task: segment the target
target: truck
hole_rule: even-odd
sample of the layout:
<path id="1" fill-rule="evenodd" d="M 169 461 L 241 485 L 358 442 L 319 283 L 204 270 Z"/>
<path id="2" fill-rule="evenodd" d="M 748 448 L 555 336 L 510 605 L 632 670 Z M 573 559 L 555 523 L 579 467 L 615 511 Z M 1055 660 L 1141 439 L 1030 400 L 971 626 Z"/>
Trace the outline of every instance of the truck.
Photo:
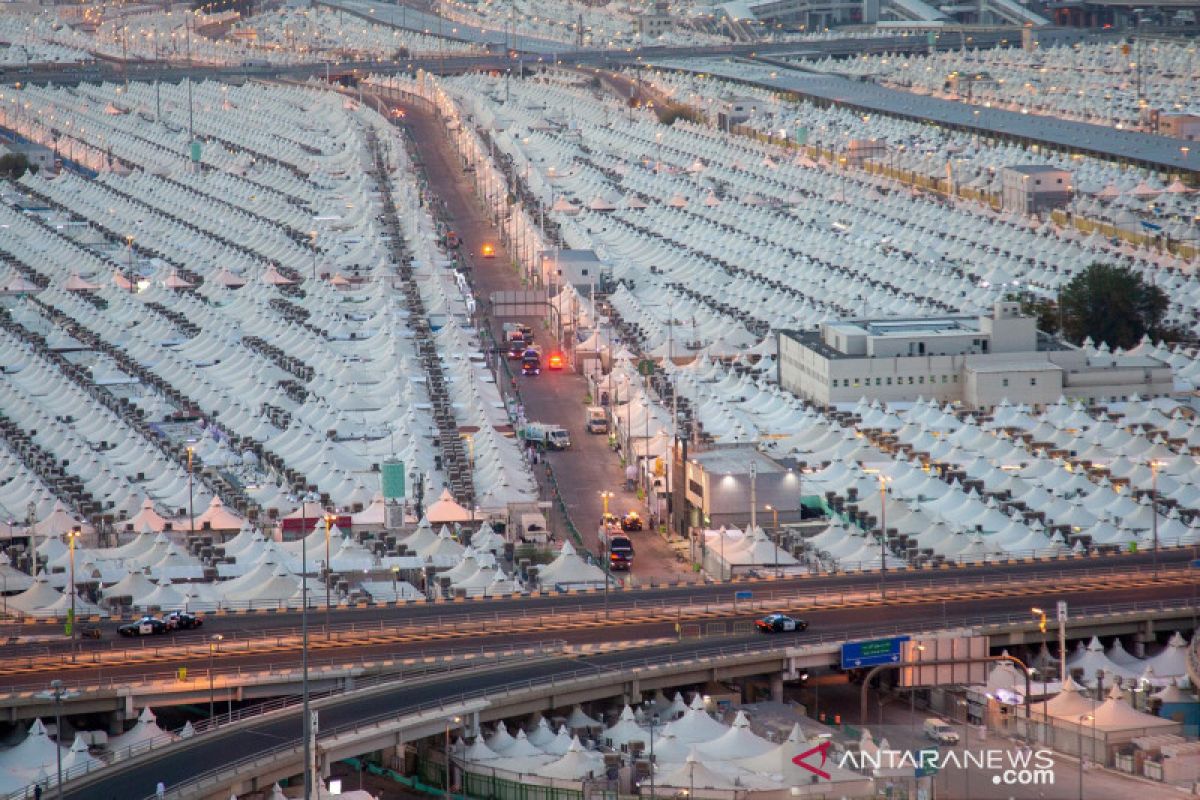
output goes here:
<path id="1" fill-rule="evenodd" d="M 585 417 L 586 429 L 591 434 L 604 434 L 608 432 L 609 428 L 606 410 L 600 406 L 590 406 L 586 408 Z"/>
<path id="2" fill-rule="evenodd" d="M 571 444 L 569 431 L 560 426 L 541 423 L 530 423 L 520 430 L 520 438 L 525 441 L 545 450 L 567 450 Z"/>

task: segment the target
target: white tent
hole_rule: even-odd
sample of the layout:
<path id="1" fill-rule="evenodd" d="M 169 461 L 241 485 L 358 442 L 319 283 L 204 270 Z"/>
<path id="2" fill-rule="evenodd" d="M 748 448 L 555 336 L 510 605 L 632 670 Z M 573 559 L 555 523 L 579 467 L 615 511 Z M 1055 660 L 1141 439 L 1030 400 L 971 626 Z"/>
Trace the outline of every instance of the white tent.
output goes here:
<path id="1" fill-rule="evenodd" d="M 602 756 L 598 753 L 586 751 L 580 743 L 578 737 L 574 737 L 568 750 L 561 758 L 537 769 L 537 773 L 545 777 L 577 780 L 601 773 L 604 769 L 604 761 Z"/>

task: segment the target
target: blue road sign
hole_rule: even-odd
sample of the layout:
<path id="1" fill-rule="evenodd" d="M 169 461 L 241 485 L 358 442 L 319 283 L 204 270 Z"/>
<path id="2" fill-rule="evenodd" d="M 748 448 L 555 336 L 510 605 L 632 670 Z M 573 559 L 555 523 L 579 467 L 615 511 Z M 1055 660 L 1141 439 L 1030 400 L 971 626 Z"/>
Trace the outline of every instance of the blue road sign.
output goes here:
<path id="1" fill-rule="evenodd" d="M 861 642 L 843 643 L 841 650 L 841 666 L 844 669 L 861 668 L 901 662 L 901 645 L 910 638 L 906 636 Z"/>
<path id="2" fill-rule="evenodd" d="M 753 591 L 743 590 L 735 592 L 735 600 L 747 600 L 752 599 L 753 595 Z"/>
<path id="3" fill-rule="evenodd" d="M 1200 569 L 1200 559 L 1195 560 L 1191 561 L 1191 567 L 1193 568 Z"/>

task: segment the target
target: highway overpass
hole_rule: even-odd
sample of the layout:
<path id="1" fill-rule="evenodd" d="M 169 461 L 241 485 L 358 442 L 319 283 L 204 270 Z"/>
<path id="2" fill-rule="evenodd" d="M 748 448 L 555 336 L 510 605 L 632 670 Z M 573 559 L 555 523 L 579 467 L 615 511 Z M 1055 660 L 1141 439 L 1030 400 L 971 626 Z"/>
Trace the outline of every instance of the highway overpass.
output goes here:
<path id="1" fill-rule="evenodd" d="M 327 761 L 393 746 L 437 732 L 448 715 L 479 712 L 484 721 L 511 715 L 683 685 L 760 676 L 776 682 L 806 669 L 835 662 L 841 642 L 944 630 L 990 636 L 994 647 L 1041 640 L 1028 606 L 1067 598 L 1072 607 L 1071 636 L 1137 633 L 1147 638 L 1156 625 L 1168 629 L 1193 627 L 1196 612 L 1194 583 L 1165 587 L 1072 592 L 1065 588 L 990 599 L 926 600 L 809 613 L 810 632 L 786 638 L 751 635 L 693 639 L 584 656 L 526 659 L 517 664 L 402 681 L 387 681 L 372 689 L 351 691 L 321 700 L 320 748 Z M 171 787 L 181 787 L 195 778 L 195 764 L 235 765 L 234 771 L 205 777 L 201 791 L 178 791 L 176 797 L 228 797 L 231 790 L 248 791 L 278 777 L 298 773 L 298 710 L 291 705 L 149 753 L 66 785 L 66 797 L 143 797 L 154 790 L 146 781 L 162 779 Z M 619 638 L 629 626 L 588 632 L 591 638 Z M 659 623 L 671 631 L 673 622 Z"/>

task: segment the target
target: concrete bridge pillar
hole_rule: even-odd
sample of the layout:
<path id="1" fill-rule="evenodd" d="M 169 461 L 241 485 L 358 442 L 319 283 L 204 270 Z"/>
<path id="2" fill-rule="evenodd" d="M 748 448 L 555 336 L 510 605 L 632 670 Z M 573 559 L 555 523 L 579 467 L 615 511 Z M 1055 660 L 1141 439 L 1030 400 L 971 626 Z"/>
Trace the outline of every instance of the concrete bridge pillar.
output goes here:
<path id="1" fill-rule="evenodd" d="M 623 698 L 623 703 L 633 706 L 639 703 L 641 698 L 640 687 L 640 680 L 634 679 L 625 685 L 625 690 Z"/>
<path id="2" fill-rule="evenodd" d="M 1153 618 L 1141 621 L 1138 625 L 1135 637 L 1135 652 L 1139 654 L 1143 654 L 1146 643 L 1152 643 L 1155 639 L 1155 626 Z"/>
<path id="3" fill-rule="evenodd" d="M 782 673 L 774 673 L 770 675 L 770 693 L 771 701 L 775 703 L 783 703 L 783 694 L 784 682 Z"/>
<path id="4" fill-rule="evenodd" d="M 116 736 L 124 733 L 124 723 L 126 718 L 125 713 L 121 710 L 117 710 L 110 712 L 107 716 L 107 732 L 109 736 Z"/>

